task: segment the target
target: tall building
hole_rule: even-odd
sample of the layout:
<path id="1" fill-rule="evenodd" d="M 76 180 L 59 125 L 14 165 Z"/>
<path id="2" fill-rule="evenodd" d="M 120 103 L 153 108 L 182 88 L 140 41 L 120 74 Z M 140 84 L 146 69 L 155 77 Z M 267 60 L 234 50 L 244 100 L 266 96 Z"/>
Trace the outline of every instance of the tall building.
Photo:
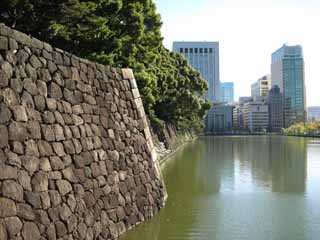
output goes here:
<path id="1" fill-rule="evenodd" d="M 213 102 L 219 102 L 220 98 L 220 90 L 219 67 L 219 42 L 173 42 L 173 51 L 180 53 L 184 55 L 188 61 L 190 65 L 200 72 L 203 78 L 208 81 L 209 85 L 209 89 L 205 96 L 205 98 Z"/>
<path id="2" fill-rule="evenodd" d="M 277 86 L 273 86 L 269 92 L 268 96 L 269 112 L 269 130 L 272 132 L 280 132 L 280 131 L 283 127 L 283 97 L 280 91 L 280 88 L 276 85 Z"/>
<path id="3" fill-rule="evenodd" d="M 254 97 L 267 97 L 268 95 L 268 93 L 271 87 L 271 75 L 266 75 L 264 76 L 258 80 L 253 84 L 251 86 L 251 96 Z"/>
<path id="4" fill-rule="evenodd" d="M 207 116 L 206 117 L 206 132 L 215 134 L 219 133 L 223 133 L 232 131 L 233 121 L 232 117 L 233 113 L 233 110 L 234 106 L 222 103 L 217 103 L 219 104 L 214 104 L 208 112 Z"/>
<path id="5" fill-rule="evenodd" d="M 272 54 L 271 75 L 271 82 L 272 86 L 278 85 L 283 96 L 283 105 L 284 123 L 284 127 L 288 127 L 293 124 L 299 122 L 305 122 L 306 118 L 306 102 L 305 89 L 304 66 L 304 61 L 302 48 L 300 45 L 292 46 L 283 45 L 282 47 Z"/>
<path id="6" fill-rule="evenodd" d="M 268 105 L 266 102 L 262 101 L 252 101 L 244 104 L 243 109 L 243 122 L 244 128 L 250 131 L 250 132 L 261 131 L 265 131 L 267 130 L 269 126 Z"/>
<path id="7" fill-rule="evenodd" d="M 221 82 L 220 85 L 220 101 L 226 103 L 232 104 L 234 101 L 234 83 L 232 82 Z"/>
<path id="8" fill-rule="evenodd" d="M 314 106 L 312 107 L 308 107 L 308 121 L 312 122 L 316 121 L 320 121 L 320 106 Z"/>

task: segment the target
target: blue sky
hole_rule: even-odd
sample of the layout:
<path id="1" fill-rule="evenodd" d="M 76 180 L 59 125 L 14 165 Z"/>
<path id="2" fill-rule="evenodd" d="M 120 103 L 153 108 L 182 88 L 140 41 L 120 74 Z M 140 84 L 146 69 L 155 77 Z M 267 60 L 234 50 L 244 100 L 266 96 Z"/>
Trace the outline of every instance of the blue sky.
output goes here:
<path id="1" fill-rule="evenodd" d="M 163 25 L 162 30 L 165 46 L 171 50 L 173 40 L 208 41 L 220 41 L 220 81 L 234 81 L 236 97 L 250 95 L 250 85 L 259 78 L 266 74 L 270 73 L 271 53 L 286 43 L 290 45 L 301 44 L 304 50 L 307 94 L 307 106 L 320 105 L 320 97 L 318 93 L 320 89 L 320 57 L 320 0 L 204 0 L 155 0 L 159 12 L 162 16 Z"/>

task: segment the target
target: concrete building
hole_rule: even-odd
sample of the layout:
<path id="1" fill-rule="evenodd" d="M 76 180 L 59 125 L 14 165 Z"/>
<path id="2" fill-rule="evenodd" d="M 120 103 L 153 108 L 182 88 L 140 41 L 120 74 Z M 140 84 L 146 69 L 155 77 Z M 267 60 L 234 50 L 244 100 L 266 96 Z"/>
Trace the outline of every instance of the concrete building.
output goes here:
<path id="1" fill-rule="evenodd" d="M 205 98 L 213 102 L 219 102 L 220 98 L 220 93 L 219 95 L 220 90 L 219 63 L 219 42 L 173 42 L 173 51 L 180 53 L 184 55 L 188 61 L 190 65 L 200 72 L 203 78 L 208 81 L 209 85 L 209 89 L 205 96 Z"/>
<path id="2" fill-rule="evenodd" d="M 307 109 L 308 115 L 308 121 L 312 122 L 316 121 L 320 121 L 320 106 L 315 106 L 311 107 L 308 107 L 308 111 Z"/>
<path id="3" fill-rule="evenodd" d="M 243 114 L 242 108 L 243 108 L 240 104 L 236 104 L 233 109 L 233 129 L 235 130 L 239 130 L 243 128 L 243 116 L 242 112 Z"/>
<path id="4" fill-rule="evenodd" d="M 271 75 L 266 75 L 264 76 L 256 81 L 256 82 L 251 85 L 251 96 L 254 97 L 267 97 L 268 95 L 268 93 L 271 88 Z"/>
<path id="5" fill-rule="evenodd" d="M 273 86 L 269 92 L 268 96 L 269 114 L 269 130 L 272 132 L 280 132 L 280 131 L 283 127 L 283 97 L 279 87 L 276 85 L 277 86 Z"/>
<path id="6" fill-rule="evenodd" d="M 206 132 L 209 133 L 215 134 L 224 133 L 232 131 L 233 123 L 232 114 L 233 116 L 233 108 L 234 106 L 226 104 L 221 103 L 219 104 L 214 104 L 209 111 L 206 118 Z"/>
<path id="7" fill-rule="evenodd" d="M 256 132 L 267 131 L 267 130 L 269 126 L 268 105 L 266 102 L 262 101 L 251 101 L 253 102 L 248 102 L 244 104 L 243 109 L 243 121 L 244 129 L 245 129 L 251 132 Z"/>
<path id="8" fill-rule="evenodd" d="M 304 71 L 304 61 L 302 47 L 298 45 L 296 46 L 291 46 L 283 45 L 282 47 L 272 54 L 271 75 L 271 82 L 272 86 L 278 85 L 283 96 L 283 105 L 284 123 L 284 127 L 288 127 L 293 124 L 299 122 L 305 122 L 306 118 L 305 82 Z"/>
<path id="9" fill-rule="evenodd" d="M 232 82 L 221 82 L 220 85 L 220 101 L 226 103 L 232 104 L 234 101 L 234 83 Z"/>

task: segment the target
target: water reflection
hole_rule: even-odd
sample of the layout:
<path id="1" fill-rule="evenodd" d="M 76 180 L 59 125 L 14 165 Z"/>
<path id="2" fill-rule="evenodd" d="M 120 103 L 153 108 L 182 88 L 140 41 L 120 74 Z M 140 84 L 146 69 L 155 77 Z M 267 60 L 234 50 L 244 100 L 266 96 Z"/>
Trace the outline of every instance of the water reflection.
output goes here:
<path id="1" fill-rule="evenodd" d="M 126 240 L 158 240 L 177 239 L 181 240 L 208 239 L 291 239 L 318 239 L 320 232 L 320 192 L 318 185 L 320 178 L 320 144 L 309 144 L 309 139 L 289 137 L 259 137 L 216 137 L 200 139 L 184 149 L 171 161 L 167 163 L 163 170 L 169 196 L 166 207 L 152 220 L 139 226 L 121 239 Z"/>

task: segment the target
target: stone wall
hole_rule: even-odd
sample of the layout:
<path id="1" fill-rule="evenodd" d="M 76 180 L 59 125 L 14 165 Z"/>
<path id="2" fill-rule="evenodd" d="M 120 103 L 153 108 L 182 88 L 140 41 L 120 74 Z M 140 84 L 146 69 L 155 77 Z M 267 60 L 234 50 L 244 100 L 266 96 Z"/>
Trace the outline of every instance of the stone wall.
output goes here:
<path id="1" fill-rule="evenodd" d="M 115 69 L 84 60 L 26 35 L 11 29 L 2 24 L 0 28 L 0 239 L 34 240 L 43 239 L 113 239 L 135 225 L 152 216 L 164 205 L 166 194 L 164 186 L 139 92 L 131 69 Z"/>

